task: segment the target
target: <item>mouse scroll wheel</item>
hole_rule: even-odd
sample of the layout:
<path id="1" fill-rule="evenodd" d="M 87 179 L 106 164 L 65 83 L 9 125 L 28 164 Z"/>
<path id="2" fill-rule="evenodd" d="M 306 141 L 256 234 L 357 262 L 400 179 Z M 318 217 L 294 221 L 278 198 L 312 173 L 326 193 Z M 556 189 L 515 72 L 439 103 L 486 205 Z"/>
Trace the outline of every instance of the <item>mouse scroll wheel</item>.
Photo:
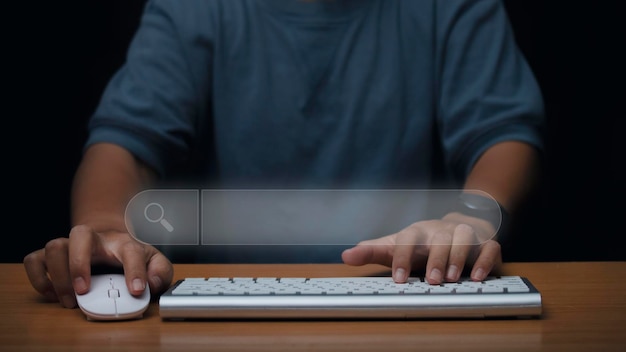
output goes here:
<path id="1" fill-rule="evenodd" d="M 109 298 L 115 299 L 120 297 L 120 293 L 118 289 L 110 289 L 109 288 L 108 293 Z"/>

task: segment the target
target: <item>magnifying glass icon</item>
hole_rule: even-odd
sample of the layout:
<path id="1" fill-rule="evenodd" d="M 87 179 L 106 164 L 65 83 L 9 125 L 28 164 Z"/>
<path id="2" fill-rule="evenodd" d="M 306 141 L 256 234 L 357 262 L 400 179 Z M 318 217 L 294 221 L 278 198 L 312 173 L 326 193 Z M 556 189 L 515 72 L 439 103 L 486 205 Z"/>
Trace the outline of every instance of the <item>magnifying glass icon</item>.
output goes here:
<path id="1" fill-rule="evenodd" d="M 173 232 L 174 229 L 172 225 L 165 219 L 164 218 L 164 208 L 158 203 L 148 203 L 144 209 L 144 215 L 146 219 L 150 222 L 155 223 L 159 222 L 168 232 Z M 154 206 L 160 209 L 160 216 L 155 219 L 150 217 L 148 214 L 148 209 L 152 206 Z"/>

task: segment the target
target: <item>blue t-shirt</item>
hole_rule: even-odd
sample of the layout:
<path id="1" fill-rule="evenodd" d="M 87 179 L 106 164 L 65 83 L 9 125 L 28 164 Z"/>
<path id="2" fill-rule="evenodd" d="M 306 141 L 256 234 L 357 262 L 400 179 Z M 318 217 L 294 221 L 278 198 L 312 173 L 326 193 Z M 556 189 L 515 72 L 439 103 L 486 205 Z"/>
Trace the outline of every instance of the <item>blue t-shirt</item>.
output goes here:
<path id="1" fill-rule="evenodd" d="M 447 182 L 434 175 L 438 164 L 452 182 L 462 182 L 481 153 L 497 142 L 518 139 L 542 149 L 543 104 L 540 90 L 530 69 L 516 45 L 503 3 L 496 0 L 348 0 L 316 2 L 289 0 L 149 0 L 129 50 L 127 60 L 111 80 L 89 124 L 88 145 L 99 142 L 113 142 L 126 148 L 165 177 L 176 177 L 182 170 L 195 172 L 208 185 L 221 187 L 428 188 Z"/>

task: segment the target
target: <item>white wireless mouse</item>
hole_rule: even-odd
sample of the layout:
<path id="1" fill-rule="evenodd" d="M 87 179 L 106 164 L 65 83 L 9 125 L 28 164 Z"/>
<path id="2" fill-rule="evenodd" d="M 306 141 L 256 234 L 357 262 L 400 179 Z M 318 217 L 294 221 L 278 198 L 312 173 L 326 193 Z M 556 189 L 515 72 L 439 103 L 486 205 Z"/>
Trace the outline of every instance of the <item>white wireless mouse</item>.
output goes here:
<path id="1" fill-rule="evenodd" d="M 90 289 L 87 293 L 80 295 L 76 295 L 77 302 L 80 308 L 86 316 L 88 320 L 125 320 L 141 318 L 148 307 L 150 302 L 150 291 L 147 286 L 142 295 L 138 296 L 134 296 L 129 293 L 123 274 L 104 274 L 102 275 L 93 275 L 91 279 L 91 285 Z"/>

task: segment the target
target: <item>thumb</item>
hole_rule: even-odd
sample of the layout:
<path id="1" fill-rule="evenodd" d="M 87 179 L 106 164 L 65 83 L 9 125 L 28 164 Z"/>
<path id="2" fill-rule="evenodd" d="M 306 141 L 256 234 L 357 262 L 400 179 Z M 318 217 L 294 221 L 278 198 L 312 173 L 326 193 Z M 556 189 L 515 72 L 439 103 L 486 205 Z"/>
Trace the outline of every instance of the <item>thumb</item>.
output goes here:
<path id="1" fill-rule="evenodd" d="M 345 264 L 350 265 L 357 266 L 369 264 L 378 264 L 388 266 L 390 267 L 393 259 L 393 240 L 392 235 L 373 240 L 364 241 L 351 248 L 345 250 L 342 254 L 342 259 Z"/>
<path id="2" fill-rule="evenodd" d="M 172 282 L 174 274 L 173 264 L 162 254 L 158 253 L 151 258 L 147 268 L 147 278 L 149 283 L 151 294 L 156 297 L 167 290 L 170 286 Z"/>

